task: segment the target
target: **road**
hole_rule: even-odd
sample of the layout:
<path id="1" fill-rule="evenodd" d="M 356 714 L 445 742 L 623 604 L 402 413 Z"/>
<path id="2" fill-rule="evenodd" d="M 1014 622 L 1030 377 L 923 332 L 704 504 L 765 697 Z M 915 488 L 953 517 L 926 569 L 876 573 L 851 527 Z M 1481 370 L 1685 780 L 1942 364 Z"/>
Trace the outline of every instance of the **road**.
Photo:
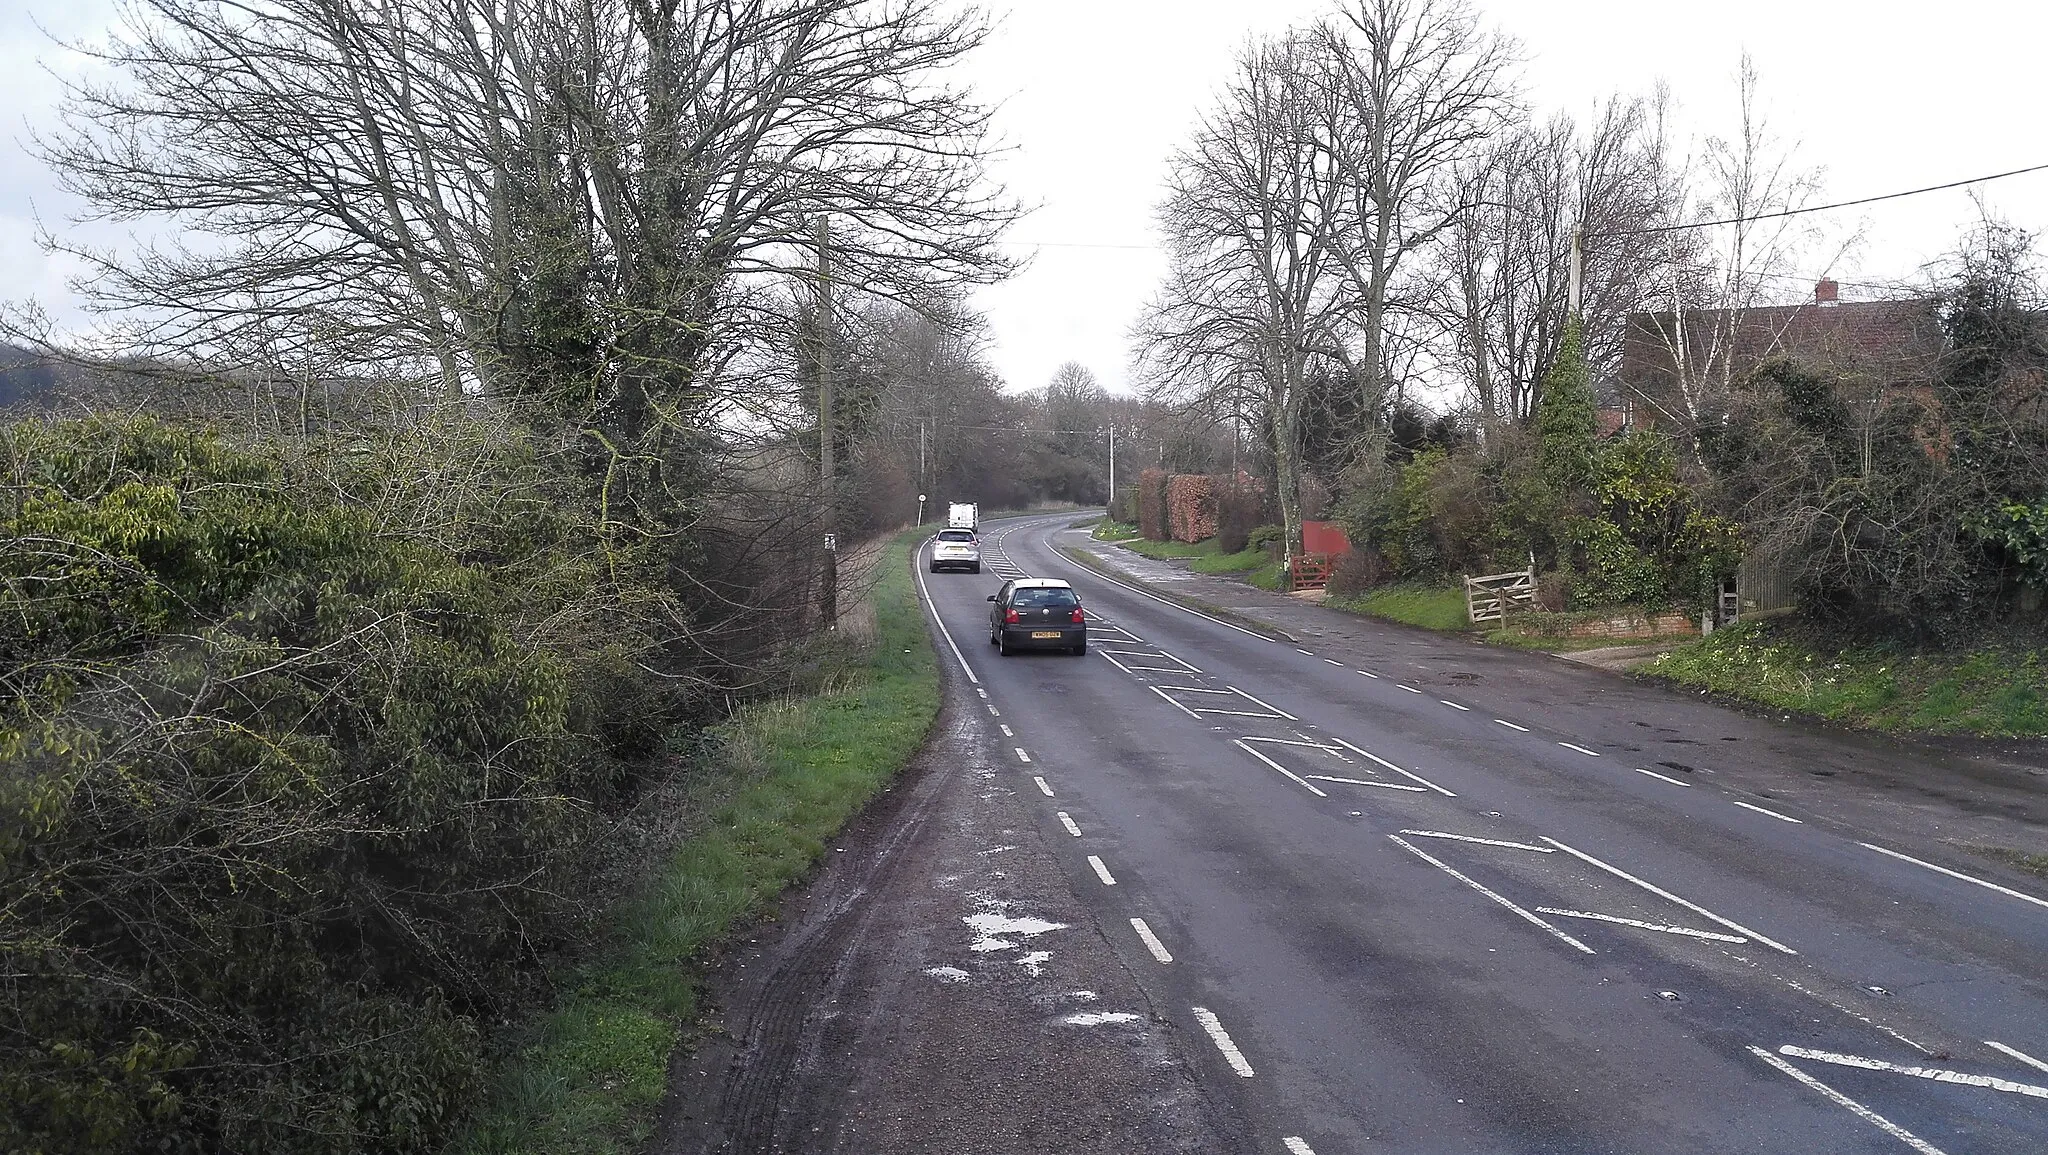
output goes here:
<path id="1" fill-rule="evenodd" d="M 1986 830 L 2042 840 L 2041 790 L 1938 778 L 1910 751 L 1761 720 L 1607 674 L 1363 622 L 1313 646 L 1272 637 L 1096 574 L 1059 552 L 1071 515 L 988 526 L 982 576 L 920 573 L 955 693 L 980 715 L 961 737 L 1006 772 L 1072 889 L 1169 1033 L 1232 1147 L 1271 1152 L 2048 1152 L 2048 885 L 1955 848 Z M 1089 654 L 998 657 L 987 643 L 985 597 L 1004 575 L 1064 577 L 1080 591 L 1093 623 Z"/>

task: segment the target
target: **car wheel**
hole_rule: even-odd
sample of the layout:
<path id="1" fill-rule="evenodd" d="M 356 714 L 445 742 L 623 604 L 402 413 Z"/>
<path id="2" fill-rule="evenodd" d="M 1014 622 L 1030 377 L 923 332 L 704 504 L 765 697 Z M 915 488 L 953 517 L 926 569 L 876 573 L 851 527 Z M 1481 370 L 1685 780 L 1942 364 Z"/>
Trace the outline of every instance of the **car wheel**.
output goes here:
<path id="1" fill-rule="evenodd" d="M 981 568 L 978 562 L 970 566 L 970 572 L 977 575 L 981 572 Z"/>
<path id="2" fill-rule="evenodd" d="M 1087 644 L 1085 640 L 1072 647 L 1072 652 L 1076 655 L 1084 655 L 1087 651 Z"/>
<path id="3" fill-rule="evenodd" d="M 936 574 L 936 573 L 940 572 L 940 568 L 936 562 L 933 562 L 929 568 L 929 572 Z"/>
<path id="4" fill-rule="evenodd" d="M 1007 642 L 1003 635 L 998 633 L 996 642 L 999 655 L 1004 657 L 1011 656 L 1013 649 Z"/>

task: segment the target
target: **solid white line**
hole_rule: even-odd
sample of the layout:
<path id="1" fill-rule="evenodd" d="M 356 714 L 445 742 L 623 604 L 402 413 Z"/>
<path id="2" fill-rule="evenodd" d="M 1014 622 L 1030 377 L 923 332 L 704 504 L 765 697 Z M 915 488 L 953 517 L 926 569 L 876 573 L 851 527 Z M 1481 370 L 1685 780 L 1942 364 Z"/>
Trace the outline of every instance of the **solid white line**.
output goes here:
<path id="1" fill-rule="evenodd" d="M 1594 912 L 1577 911 L 1548 907 L 1536 907 L 1537 912 L 1557 916 L 1594 920 L 1677 935 L 1736 944 L 1747 943 L 1747 938 L 1713 932 L 1703 931 Z"/>
<path id="2" fill-rule="evenodd" d="M 1233 694 L 1234 690 L 1168 685 L 1164 685 L 1159 688 L 1179 692 L 1196 693 L 1229 696 Z"/>
<path id="3" fill-rule="evenodd" d="M 1505 727 L 1524 733 L 1530 732 L 1528 728 L 1519 725 L 1503 719 L 1496 718 L 1492 720 Z"/>
<path id="4" fill-rule="evenodd" d="M 928 587 L 924 579 L 924 566 L 920 563 L 915 565 L 914 572 L 932 618 L 971 684 L 979 686 L 979 679 L 966 661 L 942 619 L 935 604 L 931 599 Z M 927 539 L 925 547 L 921 547 L 916 556 L 921 556 L 930 545 L 931 539 Z"/>
<path id="5" fill-rule="evenodd" d="M 1285 739 L 1270 737 L 1245 735 L 1241 740 L 1248 742 L 1254 742 L 1311 748 L 1334 752 L 1336 747 L 1310 741 Z"/>
<path id="6" fill-rule="evenodd" d="M 1290 1155 L 1315 1155 L 1314 1151 L 1306 1141 L 1296 1136 L 1283 1137 L 1283 1143 Z"/>
<path id="7" fill-rule="evenodd" d="M 1337 743 L 1391 770 L 1425 786 L 1447 797 L 1458 797 L 1455 793 L 1419 775 L 1404 769 L 1341 738 L 1333 738 Z"/>
<path id="8" fill-rule="evenodd" d="M 1541 836 L 1544 841 L 1612 874 L 1690 910 L 1739 933 L 1789 955 L 1798 955 L 1798 951 L 1731 920 L 1725 918 L 1579 850 L 1548 836 Z"/>
<path id="9" fill-rule="evenodd" d="M 1214 1013 L 1203 1007 L 1193 1007 L 1192 1012 L 1235 1072 L 1241 1077 L 1252 1078 L 1255 1072 L 1245 1057 L 1231 1039 Z"/>
<path id="10" fill-rule="evenodd" d="M 1411 829 L 1405 829 L 1399 832 L 1404 835 L 1456 840 L 1471 843 L 1549 854 L 1556 852 L 1554 848 L 1540 847 L 1522 843 L 1445 832 Z"/>
<path id="11" fill-rule="evenodd" d="M 1133 672 L 1129 667 L 1118 661 L 1106 650 L 1098 648 L 1096 651 L 1101 656 L 1110 661 L 1120 669 L 1124 670 L 1128 674 Z"/>
<path id="12" fill-rule="evenodd" d="M 2048 1088 L 1989 1076 L 1975 1075 L 1946 1069 L 1899 1065 L 1876 1059 L 1786 1045 L 1778 1048 L 1778 1053 L 1785 1056 L 1868 1070 L 1899 1074 L 1944 1083 L 1982 1087 L 2039 1099 L 2048 1099 Z"/>
<path id="13" fill-rule="evenodd" d="M 1025 750 L 1021 748 L 1013 748 L 1015 753 L 1022 763 L 1030 764 L 1031 758 Z"/>
<path id="14" fill-rule="evenodd" d="M 1633 768 L 1638 772 L 1659 780 L 1679 787 L 1690 788 L 1692 784 L 1672 778 L 1654 771 L 1641 768 Z"/>
<path id="15" fill-rule="evenodd" d="M 1117 882 L 1099 856 L 1089 855 L 1087 860 L 1101 881 L 1106 886 L 1113 886 Z"/>
<path id="16" fill-rule="evenodd" d="M 2048 907 L 2048 901 L 1909 856 L 1870 843 L 1858 843 L 1864 847 L 1895 858 L 1921 866 L 1926 868 L 2039 906 Z"/>
<path id="17" fill-rule="evenodd" d="M 1457 710 L 1464 712 L 1470 712 L 1470 708 L 1452 701 L 1446 700 L 1440 700 L 1440 703 Z"/>
<path id="18" fill-rule="evenodd" d="M 1276 762 L 1260 753 L 1242 740 L 1233 740 L 1238 746 L 1273 769 L 1281 773 L 1316 796 L 1327 798 L 1327 793 Z"/>
<path id="19" fill-rule="evenodd" d="M 1329 664 L 1342 666 L 1342 663 L 1333 659 L 1324 658 L 1322 660 Z"/>
<path id="20" fill-rule="evenodd" d="M 1034 776 L 1033 781 L 1044 795 L 1048 797 L 1053 797 L 1054 793 L 1052 789 L 1042 776 Z"/>
<path id="21" fill-rule="evenodd" d="M 1015 737 L 1010 727 L 1005 724 L 1000 724 L 998 725 L 1005 737 Z"/>
<path id="22" fill-rule="evenodd" d="M 1397 835 L 1388 835 L 1391 840 L 1529 922 L 1587 954 L 1597 953 L 1581 941 L 1460 872 Z"/>
<path id="23" fill-rule="evenodd" d="M 1189 707 L 1180 703 L 1168 695 L 1161 688 L 1151 685 L 1150 689 L 1161 698 L 1190 716 L 1199 719 L 1199 714 Z"/>
<path id="24" fill-rule="evenodd" d="M 1854 1100 L 1760 1047 L 1750 1046 L 1749 1051 L 1769 1064 L 1848 1110 L 1860 1118 L 1913 1148 L 1922 1155 L 1946 1155 L 1942 1151 Z"/>
<path id="25" fill-rule="evenodd" d="M 2032 1057 L 2009 1046 L 1992 1040 L 1985 1040 L 1986 1045 L 2037 1069 L 2048 1072 L 2048 1063 Z"/>
<path id="26" fill-rule="evenodd" d="M 1355 671 L 1363 676 L 1377 680 L 1381 677 L 1378 674 L 1363 670 Z"/>
<path id="27" fill-rule="evenodd" d="M 1424 792 L 1422 787 L 1409 785 L 1324 775 L 1306 775 L 1308 779 L 1355 785 L 1385 788 L 1415 792 Z"/>
<path id="28" fill-rule="evenodd" d="M 1227 687 L 1233 692 L 1275 713 L 1288 720 L 1299 721 L 1297 717 L 1236 687 Z"/>
<path id="29" fill-rule="evenodd" d="M 1200 714 L 1213 714 L 1243 717 L 1294 720 L 1291 716 L 1271 712 L 1255 711 L 1240 711 L 1209 708 L 1193 708 L 1193 712 Z"/>
<path id="30" fill-rule="evenodd" d="M 1059 819 L 1072 836 L 1081 837 L 1083 833 L 1067 811 L 1056 812 Z"/>
<path id="31" fill-rule="evenodd" d="M 1418 694 L 1424 693 L 1419 689 L 1405 685 L 1400 685 L 1399 688 L 1405 691 Z"/>
<path id="32" fill-rule="evenodd" d="M 1185 669 L 1178 667 L 1164 667 L 1140 665 L 1133 665 L 1124 668 L 1130 673 L 1145 672 L 1151 672 L 1172 673 L 1178 675 L 1183 675 L 1190 672 L 1199 673 L 1203 671 Z"/>
<path id="33" fill-rule="evenodd" d="M 1731 800 L 1733 804 L 1792 824 L 1804 824 L 1802 820 L 1759 806 L 1737 800 Z"/>
<path id="34" fill-rule="evenodd" d="M 1103 574 L 1099 571 L 1068 559 L 1063 553 L 1059 557 L 1068 567 L 1131 592 L 1260 640 L 1271 642 L 1275 639 L 1193 609 L 1170 599 L 1149 592 Z"/>
<path id="35" fill-rule="evenodd" d="M 1142 918 L 1132 917 L 1130 921 L 1133 928 L 1155 959 L 1162 964 L 1169 964 L 1174 960 L 1161 941 Z"/>
<path id="36" fill-rule="evenodd" d="M 1574 744 L 1560 741 L 1557 745 L 1593 757 L 1601 757 L 1599 753 Z"/>

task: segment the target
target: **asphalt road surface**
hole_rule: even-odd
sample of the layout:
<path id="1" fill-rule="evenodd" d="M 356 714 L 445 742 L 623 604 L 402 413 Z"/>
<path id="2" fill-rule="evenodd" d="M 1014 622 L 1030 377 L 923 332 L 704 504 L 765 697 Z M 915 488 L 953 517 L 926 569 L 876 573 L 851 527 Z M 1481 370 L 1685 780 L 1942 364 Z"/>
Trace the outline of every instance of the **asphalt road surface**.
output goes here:
<path id="1" fill-rule="evenodd" d="M 1058 550 L 1071 516 L 988 526 L 982 576 L 920 574 L 952 685 L 979 725 L 954 737 L 1003 769 L 1078 900 L 1167 1031 L 1228 1148 L 1280 1152 L 2048 1152 L 2048 885 L 1956 848 L 1988 831 L 2039 842 L 2042 791 L 1938 766 L 1908 748 L 1800 730 L 1536 655 L 1506 654 L 1363 622 L 1321 647 L 1273 637 L 1166 601 L 1080 566 Z M 985 595 L 1013 575 L 1068 578 L 1091 614 L 1089 654 L 998 657 L 988 642 Z"/>

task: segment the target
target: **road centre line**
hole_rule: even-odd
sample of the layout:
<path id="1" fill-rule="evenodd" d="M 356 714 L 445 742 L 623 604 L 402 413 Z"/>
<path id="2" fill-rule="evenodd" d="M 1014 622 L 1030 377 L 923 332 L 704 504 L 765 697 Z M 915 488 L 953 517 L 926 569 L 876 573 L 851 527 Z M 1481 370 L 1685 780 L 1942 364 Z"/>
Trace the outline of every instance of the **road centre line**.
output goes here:
<path id="1" fill-rule="evenodd" d="M 980 681 L 966 661 L 950 633 L 930 596 L 929 588 L 924 579 L 924 570 L 922 564 L 916 564 L 913 569 L 919 586 L 924 595 L 924 602 L 933 620 L 940 630 L 948 646 L 971 684 L 979 686 Z M 921 555 L 935 538 L 928 538 L 925 545 L 918 551 Z M 981 696 L 986 697 L 985 691 Z"/>
<path id="2" fill-rule="evenodd" d="M 1533 913 L 1523 908 L 1412 844 L 1400 836 L 1389 834 L 1389 838 L 1397 844 L 1529 922 L 1586 954 L 1598 953 L 1586 944 Z"/>
<path id="3" fill-rule="evenodd" d="M 1175 700 L 1158 686 L 1148 686 L 1151 690 L 1161 698 L 1190 716 L 1200 720 L 1200 715 L 1193 709 Z"/>
<path id="4" fill-rule="evenodd" d="M 1283 1143 L 1290 1155 L 1316 1155 L 1308 1143 L 1300 1137 L 1296 1136 L 1283 1137 Z"/>
<path id="5" fill-rule="evenodd" d="M 1357 670 L 1356 672 L 1369 678 L 1377 680 L 1380 679 L 1380 675 L 1364 670 Z"/>
<path id="6" fill-rule="evenodd" d="M 1449 700 L 1439 700 L 1441 704 L 1463 712 L 1470 712 L 1470 707 L 1465 706 Z"/>
<path id="7" fill-rule="evenodd" d="M 1333 659 L 1324 658 L 1322 660 L 1329 664 L 1341 666 L 1342 663 Z"/>
<path id="8" fill-rule="evenodd" d="M 1638 773 L 1643 774 L 1675 786 L 1686 788 L 1691 788 L 1693 784 L 1681 781 L 1653 771 L 1642 768 L 1632 768 Z"/>
<path id="9" fill-rule="evenodd" d="M 1314 656 L 1310 651 L 1297 647 L 1295 652 L 1308 656 Z"/>
<path id="10" fill-rule="evenodd" d="M 1042 776 L 1034 776 L 1033 781 L 1041 792 L 1047 797 L 1054 797 L 1054 791 Z"/>
<path id="11" fill-rule="evenodd" d="M 1934 871 L 1964 881 L 2043 907 L 2048 907 L 2048 901 L 1946 868 L 1869 843 L 1857 843 L 1866 848 Z"/>
<path id="12" fill-rule="evenodd" d="M 1324 775 L 1307 775 L 1306 777 L 1313 780 L 1363 786 L 1386 788 L 1420 793 L 1425 792 L 1422 787 L 1409 785 Z"/>
<path id="13" fill-rule="evenodd" d="M 1747 1049 L 1753 1054 L 1792 1078 L 1853 1113 L 1858 1117 L 1911 1147 L 1922 1155 L 1946 1155 L 1942 1151 L 1882 1116 L 1761 1047 L 1751 1045 Z"/>
<path id="14" fill-rule="evenodd" d="M 1557 744 L 1562 747 L 1593 757 L 1601 757 L 1599 753 L 1574 744 L 1560 741 Z"/>
<path id="15" fill-rule="evenodd" d="M 1418 694 L 1422 694 L 1424 692 L 1419 689 L 1404 684 L 1399 686 L 1399 688 L 1405 691 Z"/>
<path id="16" fill-rule="evenodd" d="M 1555 848 L 1534 846 L 1528 844 L 1446 832 L 1410 829 L 1403 829 L 1400 833 L 1404 835 L 1454 840 L 1470 843 L 1523 850 L 1546 854 L 1556 853 Z"/>
<path id="17" fill-rule="evenodd" d="M 1372 753 L 1341 738 L 1332 738 L 1338 744 L 1420 784 L 1447 797 L 1458 797 L 1455 793 L 1417 774 L 1412 773 Z"/>
<path id="18" fill-rule="evenodd" d="M 1115 886 L 1117 882 L 1100 857 L 1095 855 L 1088 855 L 1087 860 L 1104 886 Z"/>
<path id="19" fill-rule="evenodd" d="M 1233 742 L 1251 755 L 1296 783 L 1318 797 L 1327 798 L 1327 793 L 1288 769 L 1257 751 L 1244 740 L 1238 739 Z"/>
<path id="20" fill-rule="evenodd" d="M 1799 955 L 1798 951 L 1731 920 L 1723 917 L 1577 849 L 1548 836 L 1541 836 L 1544 841 L 1586 862 L 1739 933 L 1789 955 Z"/>
<path id="21" fill-rule="evenodd" d="M 1161 964 L 1170 964 L 1173 960 L 1172 955 L 1167 950 L 1162 942 L 1142 918 L 1134 917 L 1129 920 L 1133 928 L 1154 958 Z"/>
<path id="22" fill-rule="evenodd" d="M 1241 1077 L 1249 1078 L 1254 1076 L 1254 1070 L 1225 1030 L 1217 1016 L 1207 1008 L 1197 1006 L 1192 1008 L 1192 1012 L 1234 1071 Z"/>
<path id="23" fill-rule="evenodd" d="M 1226 687 L 1231 691 L 1277 714 L 1286 720 L 1299 721 L 1297 717 L 1236 687 Z"/>
<path id="24" fill-rule="evenodd" d="M 1069 813 L 1064 811 L 1059 811 L 1056 815 L 1071 835 L 1075 837 L 1082 837 L 1082 832 Z"/>
<path id="25" fill-rule="evenodd" d="M 1986 1045 L 2037 1069 L 2048 1072 L 2048 1063 L 2033 1057 L 2004 1044 L 1990 1040 L 1985 1040 Z"/>
<path id="26" fill-rule="evenodd" d="M 1735 944 L 1743 944 L 1747 942 L 1746 938 L 1714 932 L 1703 931 L 1594 912 L 1576 911 L 1545 906 L 1534 908 L 1540 913 L 1556 916 L 1594 920 L 1676 935 Z"/>
<path id="27" fill-rule="evenodd" d="M 1146 591 L 1104 574 L 1099 571 L 1060 556 L 1072 568 L 1085 572 L 1093 577 L 1139 595 L 1263 641 L 1271 642 L 1275 639 L 1183 605 L 1177 602 Z"/>
<path id="28" fill-rule="evenodd" d="M 1730 800 L 1734 805 L 1760 813 L 1788 823 L 1797 824 L 1804 824 L 1802 820 L 1759 806 L 1738 800 Z"/>
<path id="29" fill-rule="evenodd" d="M 1530 732 L 1528 728 L 1503 719 L 1496 718 L 1492 719 L 1495 723 L 1519 732 L 1526 733 Z"/>
<path id="30" fill-rule="evenodd" d="M 1028 764 L 1031 762 L 1031 758 L 1023 748 L 1013 748 L 1014 752 L 1021 762 Z"/>
<path id="31" fill-rule="evenodd" d="M 2048 1099 L 2048 1088 L 1989 1076 L 1975 1075 L 1947 1069 L 1897 1065 L 1886 1061 L 1789 1045 L 1778 1047 L 1778 1054 L 1793 1058 L 1800 1058 L 1842 1066 L 1904 1075 L 1937 1082 L 1980 1087 L 2041 1099 Z"/>
<path id="32" fill-rule="evenodd" d="M 1933 1057 L 1937 1052 L 1898 1031 L 1855 1009 L 1808 988 L 1791 978 L 1765 971 L 1785 985 L 1835 1010 L 1886 1034 L 1924 1055 Z"/>

